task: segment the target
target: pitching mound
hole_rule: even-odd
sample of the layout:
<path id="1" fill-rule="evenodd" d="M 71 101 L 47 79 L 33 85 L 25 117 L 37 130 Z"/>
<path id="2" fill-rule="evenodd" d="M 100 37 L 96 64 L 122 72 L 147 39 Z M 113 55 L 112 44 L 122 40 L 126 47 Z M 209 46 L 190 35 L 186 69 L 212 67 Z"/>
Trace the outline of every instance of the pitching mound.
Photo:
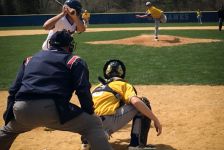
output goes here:
<path id="1" fill-rule="evenodd" d="M 105 41 L 98 41 L 88 42 L 86 43 L 93 44 L 114 44 L 131 45 L 140 45 L 154 47 L 155 47 L 174 46 L 179 45 L 195 43 L 207 43 L 214 42 L 218 42 L 221 40 L 209 39 L 205 39 L 189 38 L 177 36 L 164 35 L 160 35 L 159 37 L 159 41 L 155 41 L 153 35 L 144 35 L 146 34 L 138 36 L 127 38 L 115 40 Z"/>

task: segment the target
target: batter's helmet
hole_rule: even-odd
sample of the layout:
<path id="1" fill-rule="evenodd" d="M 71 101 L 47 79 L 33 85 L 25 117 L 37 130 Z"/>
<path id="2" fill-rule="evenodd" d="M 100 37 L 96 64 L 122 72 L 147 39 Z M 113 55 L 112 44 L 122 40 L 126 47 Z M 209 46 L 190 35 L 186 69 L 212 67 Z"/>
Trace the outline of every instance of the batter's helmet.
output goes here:
<path id="1" fill-rule="evenodd" d="M 78 17 L 81 13 L 82 11 L 82 6 L 80 2 L 76 0 L 66 0 L 64 4 L 67 5 L 71 8 L 75 9 L 77 13 Z"/>
<path id="2" fill-rule="evenodd" d="M 49 41 L 50 46 L 56 48 L 60 50 L 60 49 L 64 47 L 68 47 L 68 51 L 71 52 L 72 52 L 74 48 L 73 39 L 73 38 L 70 33 L 66 30 L 61 30 L 63 31 L 58 31 L 52 35 Z"/>
<path id="3" fill-rule="evenodd" d="M 124 79 L 125 78 L 126 68 L 123 62 L 119 60 L 115 59 L 111 60 L 110 60 L 106 62 L 103 69 L 104 77 L 107 79 L 109 79 L 113 77 L 119 77 Z"/>

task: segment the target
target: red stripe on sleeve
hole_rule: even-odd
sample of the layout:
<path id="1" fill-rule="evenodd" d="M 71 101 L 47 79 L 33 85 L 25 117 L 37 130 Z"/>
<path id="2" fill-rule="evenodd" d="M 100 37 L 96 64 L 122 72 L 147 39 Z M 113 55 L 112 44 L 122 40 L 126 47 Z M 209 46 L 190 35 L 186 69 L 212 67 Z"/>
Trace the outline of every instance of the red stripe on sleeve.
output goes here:
<path id="1" fill-rule="evenodd" d="M 74 64 L 74 62 L 80 57 L 76 56 L 74 56 L 68 61 L 67 65 L 69 69 L 71 69 L 73 64 Z"/>

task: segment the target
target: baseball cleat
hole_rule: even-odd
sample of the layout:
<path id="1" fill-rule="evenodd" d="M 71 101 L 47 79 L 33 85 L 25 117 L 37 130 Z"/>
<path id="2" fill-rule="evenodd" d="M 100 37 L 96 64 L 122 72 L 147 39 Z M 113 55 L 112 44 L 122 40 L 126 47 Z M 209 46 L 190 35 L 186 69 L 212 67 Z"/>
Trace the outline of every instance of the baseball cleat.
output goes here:
<path id="1" fill-rule="evenodd" d="M 90 145 L 88 144 L 81 144 L 81 150 L 90 150 Z"/>
<path id="2" fill-rule="evenodd" d="M 159 41 L 158 37 L 156 37 L 155 36 L 154 41 Z"/>
<path id="3" fill-rule="evenodd" d="M 135 146 L 130 146 L 129 145 L 128 150 L 156 150 L 156 147 L 152 145 L 148 145 L 144 146 L 139 146 L 133 147 Z"/>

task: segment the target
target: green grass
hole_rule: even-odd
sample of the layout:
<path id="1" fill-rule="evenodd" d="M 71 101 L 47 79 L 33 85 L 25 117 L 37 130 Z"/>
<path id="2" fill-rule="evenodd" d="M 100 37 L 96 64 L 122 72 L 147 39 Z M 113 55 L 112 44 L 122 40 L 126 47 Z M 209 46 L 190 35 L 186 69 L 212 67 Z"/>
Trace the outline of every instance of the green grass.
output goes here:
<path id="1" fill-rule="evenodd" d="M 152 47 L 138 46 L 114 45 L 94 45 L 86 44 L 87 41 L 104 40 L 108 40 L 117 39 L 135 36 L 147 33 L 151 35 L 152 31 L 123 31 L 87 33 L 83 33 L 75 36 L 75 39 L 78 43 L 76 53 L 86 60 L 88 64 L 90 72 L 90 79 L 93 84 L 97 83 L 97 76 L 102 76 L 102 68 L 106 60 L 115 58 L 120 59 L 126 64 L 127 70 L 127 80 L 134 84 L 152 84 L 156 85 L 161 84 L 190 85 L 194 84 L 211 85 L 224 85 L 224 38 L 223 33 L 215 30 L 193 30 L 181 31 L 183 30 L 167 31 L 160 31 L 160 34 L 165 34 L 183 36 L 194 38 L 206 38 L 219 39 L 223 40 L 220 42 L 201 44 L 192 44 L 179 46 L 156 48 Z M 0 69 L 1 67 L 0 76 L 0 89 L 6 89 L 12 82 L 21 63 L 24 58 L 33 54 L 39 51 L 42 43 L 45 39 L 47 35 L 38 35 L 34 36 L 22 36 L 0 37 Z"/>
<path id="2" fill-rule="evenodd" d="M 43 27 L 41 26 L 20 26 L 22 27 L 16 26 L 18 27 L 0 27 L 0 31 L 3 30 L 26 30 L 39 29 L 43 29 Z"/>
<path id="3" fill-rule="evenodd" d="M 154 23 L 129 23 L 127 24 L 90 24 L 88 28 L 101 28 L 118 27 L 154 27 Z M 162 27 L 166 27 L 183 26 L 218 26 L 218 24 L 213 22 L 210 22 L 206 23 L 201 24 L 203 25 L 196 23 L 171 23 L 161 24 Z M 24 30 L 39 29 L 43 29 L 42 26 L 22 26 L 20 27 L 0 27 L 0 30 Z"/>
<path id="4" fill-rule="evenodd" d="M 37 50 L 41 49 L 40 46 L 42 42 L 45 38 L 45 36 L 17 36 L 13 37 L 0 37 L 0 54 L 1 52 L 0 59 L 1 60 L 0 65 L 1 70 L 0 73 L 0 89 L 8 87 L 14 78 L 18 69 L 18 68 L 24 59 L 28 56 L 30 56 L 34 54 Z"/>
<path id="5" fill-rule="evenodd" d="M 204 84 L 219 85 L 224 83 L 224 63 L 223 59 L 224 53 L 224 47 L 223 42 L 203 44 L 195 44 L 180 46 L 158 48 L 139 46 L 107 45 L 95 45 L 90 48 L 85 44 L 80 44 L 78 53 L 85 58 L 92 69 L 90 71 L 92 76 L 91 80 L 97 83 L 96 75 L 102 75 L 102 68 L 105 61 L 111 58 L 117 58 L 123 60 L 127 66 L 127 79 L 135 84 Z M 118 32 L 107 32 L 101 33 L 99 37 L 97 33 L 93 33 L 80 35 L 78 39 L 80 41 L 88 41 L 97 37 L 97 40 L 107 40 L 109 36 L 111 40 L 139 35 L 144 33 L 147 31 L 134 31 L 130 32 L 120 31 Z M 211 38 L 224 40 L 223 35 L 217 31 L 209 30 L 207 31 L 161 31 L 161 34 L 182 35 L 194 38 Z M 87 50 L 88 55 L 85 54 Z"/>

